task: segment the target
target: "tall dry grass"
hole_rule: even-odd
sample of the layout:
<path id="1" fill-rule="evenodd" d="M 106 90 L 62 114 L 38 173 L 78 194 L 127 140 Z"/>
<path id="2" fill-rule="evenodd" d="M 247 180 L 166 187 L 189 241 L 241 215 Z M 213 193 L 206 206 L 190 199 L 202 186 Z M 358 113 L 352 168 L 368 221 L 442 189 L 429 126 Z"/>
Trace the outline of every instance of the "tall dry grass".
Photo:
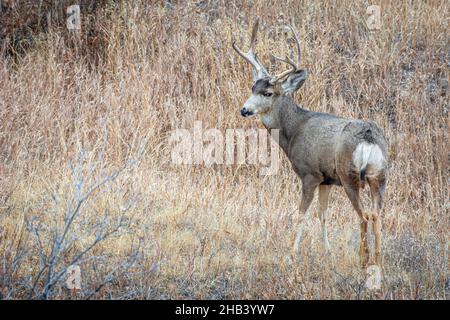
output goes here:
<path id="1" fill-rule="evenodd" d="M 365 12 L 369 1 L 204 1 L 193 2 L 163 1 L 107 2 L 90 16 L 89 33 L 72 34 L 59 22 L 31 34 L 31 45 L 22 52 L 11 51 L 14 42 L 3 41 L 0 64 L 0 295 L 5 299 L 36 298 L 154 299 L 174 298 L 249 298 L 348 299 L 371 298 L 400 299 L 448 299 L 450 287 L 448 263 L 449 230 L 448 121 L 449 51 L 447 1 L 381 1 L 382 27 L 371 33 L 365 26 Z M 323 254 L 318 222 L 313 220 L 301 249 L 303 260 L 294 264 L 288 258 L 293 242 L 300 193 L 299 182 L 283 154 L 282 167 L 276 176 L 260 177 L 258 165 L 236 166 L 172 166 L 168 138 L 174 128 L 192 128 L 194 121 L 202 121 L 204 127 L 217 129 L 262 127 L 258 120 L 242 119 L 237 112 L 251 90 L 250 68 L 230 49 L 233 38 L 246 43 L 250 26 L 257 15 L 263 23 L 258 45 L 261 58 L 271 71 L 282 67 L 270 57 L 292 52 L 281 27 L 293 17 L 302 41 L 303 65 L 310 70 L 310 78 L 294 99 L 311 110 L 376 121 L 383 128 L 390 145 L 391 166 L 383 217 L 383 243 L 384 277 L 381 291 L 371 292 L 364 288 L 357 252 L 359 237 L 357 217 L 342 190 L 335 187 L 330 203 L 328 224 L 333 263 Z M 82 290 L 74 294 L 65 289 L 63 271 L 77 258 L 82 271 Z"/>

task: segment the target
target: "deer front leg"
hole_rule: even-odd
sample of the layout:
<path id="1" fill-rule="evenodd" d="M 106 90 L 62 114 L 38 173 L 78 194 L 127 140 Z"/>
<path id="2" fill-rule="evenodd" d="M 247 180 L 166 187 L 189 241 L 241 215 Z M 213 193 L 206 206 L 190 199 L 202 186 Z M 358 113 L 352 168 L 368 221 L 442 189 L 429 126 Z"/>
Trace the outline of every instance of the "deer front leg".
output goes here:
<path id="1" fill-rule="evenodd" d="M 330 250 L 330 245 L 328 239 L 326 224 L 326 216 L 328 204 L 329 195 L 331 190 L 332 185 L 319 185 L 319 218 L 321 223 L 322 229 L 323 242 L 325 250 L 328 253 Z"/>
<path id="2" fill-rule="evenodd" d="M 294 245 L 294 253 L 297 253 L 299 251 L 299 247 L 301 242 L 305 224 L 308 219 L 309 221 L 309 216 L 308 209 L 314 197 L 314 192 L 316 188 L 319 184 L 319 180 L 311 175 L 307 175 L 302 181 L 302 197 L 300 205 L 300 219 L 297 231 L 297 233 Z"/>

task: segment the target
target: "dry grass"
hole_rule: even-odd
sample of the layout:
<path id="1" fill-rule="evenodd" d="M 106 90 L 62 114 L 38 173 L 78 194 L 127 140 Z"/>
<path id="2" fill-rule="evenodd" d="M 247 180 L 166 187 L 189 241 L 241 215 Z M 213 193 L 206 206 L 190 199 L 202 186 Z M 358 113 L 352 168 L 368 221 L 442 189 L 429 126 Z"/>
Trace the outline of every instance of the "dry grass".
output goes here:
<path id="1" fill-rule="evenodd" d="M 365 26 L 364 14 L 369 2 L 337 1 L 202 1 L 189 4 L 137 1 L 112 3 L 98 11 L 94 21 L 102 44 L 97 52 L 87 49 L 93 36 L 77 38 L 66 31 L 62 23 L 33 36 L 34 44 L 18 57 L 11 57 L 5 44 L 0 62 L 0 291 L 2 298 L 71 298 L 60 279 L 46 290 L 48 270 L 48 262 L 56 237 L 82 194 L 133 159 L 137 159 L 115 178 L 95 190 L 81 206 L 53 267 L 63 269 L 101 233 L 114 228 L 121 217 L 127 220 L 113 235 L 99 242 L 78 261 L 83 273 L 83 288 L 77 297 L 102 299 L 227 298 L 349 299 L 362 298 L 408 299 L 449 299 L 448 248 L 449 244 L 448 103 L 449 55 L 447 1 L 381 1 L 382 30 L 370 33 Z M 376 121 L 384 130 L 390 144 L 391 166 L 383 218 L 383 253 L 385 278 L 380 292 L 370 292 L 363 288 L 358 256 L 359 234 L 358 220 L 342 190 L 335 187 L 330 203 L 329 234 L 334 265 L 323 255 L 318 221 L 313 223 L 301 249 L 304 260 L 295 264 L 286 259 L 291 249 L 300 196 L 299 182 L 283 154 L 282 167 L 277 176 L 259 177 L 259 166 L 172 166 L 168 136 L 173 128 L 190 128 L 197 119 L 206 127 L 220 129 L 262 127 L 258 120 L 242 119 L 237 112 L 249 93 L 252 78 L 247 65 L 230 49 L 233 36 L 241 42 L 247 39 L 249 26 L 257 15 L 264 23 L 258 47 L 262 59 L 271 70 L 280 67 L 269 55 L 291 52 L 280 27 L 293 17 L 302 39 L 303 65 L 311 71 L 310 78 L 294 99 L 308 109 Z"/>

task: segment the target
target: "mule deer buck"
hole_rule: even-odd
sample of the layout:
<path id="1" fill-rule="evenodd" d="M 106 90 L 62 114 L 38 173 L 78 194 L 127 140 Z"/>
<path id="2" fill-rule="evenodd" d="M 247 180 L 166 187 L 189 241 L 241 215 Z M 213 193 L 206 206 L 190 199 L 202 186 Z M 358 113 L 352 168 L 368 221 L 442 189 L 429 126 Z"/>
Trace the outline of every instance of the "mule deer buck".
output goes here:
<path id="1" fill-rule="evenodd" d="M 272 77 L 260 62 L 255 52 L 255 46 L 259 20 L 256 20 L 252 31 L 250 49 L 246 54 L 233 43 L 234 50 L 252 66 L 254 82 L 251 95 L 245 103 L 240 114 L 245 117 L 258 115 L 267 130 L 279 129 L 279 144 L 291 162 L 294 170 L 302 182 L 302 197 L 300 205 L 300 219 L 293 251 L 298 252 L 305 221 L 309 218 L 308 209 L 314 197 L 314 192 L 318 187 L 319 213 L 325 250 L 329 252 L 329 245 L 326 224 L 326 213 L 330 191 L 333 185 L 342 186 L 360 219 L 361 242 L 360 247 L 361 264 L 364 268 L 369 263 L 369 250 L 367 241 L 368 223 L 371 218 L 375 242 L 375 263 L 381 267 L 381 228 L 380 217 L 387 176 L 387 144 L 381 129 L 373 122 L 342 118 L 331 114 L 310 111 L 296 105 L 291 96 L 296 91 L 303 85 L 308 76 L 308 70 L 300 68 L 301 54 L 299 39 L 293 27 L 289 26 L 295 40 L 299 58 L 295 64 L 289 57 L 283 58 L 274 56 L 275 59 L 291 65 L 289 69 Z M 364 188 L 365 182 L 370 186 L 372 206 L 371 211 L 364 211 L 360 201 L 360 190 Z"/>

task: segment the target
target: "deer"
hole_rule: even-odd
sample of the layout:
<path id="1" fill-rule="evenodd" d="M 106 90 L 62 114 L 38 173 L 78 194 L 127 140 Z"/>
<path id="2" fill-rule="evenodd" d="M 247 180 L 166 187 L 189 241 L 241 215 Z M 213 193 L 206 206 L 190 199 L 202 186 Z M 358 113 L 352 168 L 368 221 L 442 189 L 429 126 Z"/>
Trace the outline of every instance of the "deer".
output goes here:
<path id="1" fill-rule="evenodd" d="M 361 267 L 367 267 L 370 255 L 368 244 L 368 226 L 371 219 L 374 237 L 375 257 L 375 264 L 381 267 L 381 212 L 387 179 L 388 160 L 387 143 L 383 133 L 376 123 L 364 120 L 344 118 L 333 114 L 310 111 L 294 102 L 293 95 L 304 84 L 308 77 L 308 70 L 301 67 L 301 49 L 298 35 L 291 23 L 288 27 L 291 32 L 297 48 L 297 63 L 287 55 L 283 58 L 273 55 L 275 59 L 290 66 L 287 70 L 273 77 L 261 63 L 255 52 L 255 47 L 259 22 L 257 18 L 252 29 L 250 47 L 247 54 L 232 42 L 233 49 L 252 66 L 253 84 L 250 97 L 246 101 L 239 113 L 244 117 L 259 116 L 262 123 L 269 132 L 274 129 L 279 130 L 277 142 L 286 155 L 292 165 L 293 170 L 301 180 L 301 199 L 299 208 L 300 216 L 293 248 L 294 253 L 298 253 L 304 231 L 305 224 L 310 218 L 309 208 L 313 200 L 316 188 L 318 191 L 318 217 L 320 221 L 325 252 L 330 253 L 330 247 L 326 224 L 328 202 L 332 186 L 342 186 L 359 218 L 361 238 L 359 252 Z M 366 184 L 370 187 L 371 209 L 365 210 L 362 206 L 360 195 Z"/>

